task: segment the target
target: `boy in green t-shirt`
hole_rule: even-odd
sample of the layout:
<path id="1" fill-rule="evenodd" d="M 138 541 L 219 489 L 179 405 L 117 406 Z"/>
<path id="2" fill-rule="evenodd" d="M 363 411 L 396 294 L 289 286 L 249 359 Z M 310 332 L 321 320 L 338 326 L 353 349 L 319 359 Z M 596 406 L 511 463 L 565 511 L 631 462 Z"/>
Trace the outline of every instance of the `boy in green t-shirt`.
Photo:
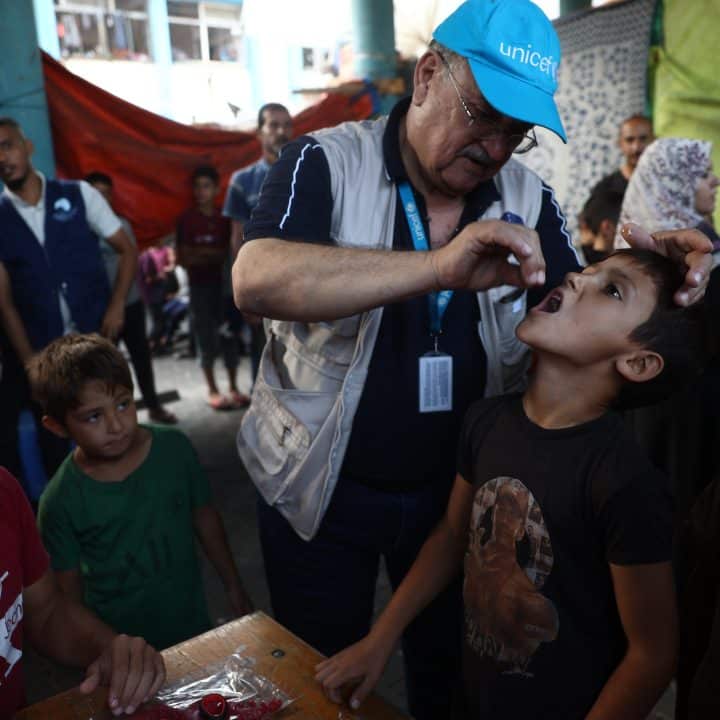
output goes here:
<path id="1" fill-rule="evenodd" d="M 39 502 L 38 525 L 63 591 L 79 599 L 118 632 L 142 636 L 160 650 L 207 630 L 211 627 L 193 535 L 197 537 L 224 584 L 232 610 L 238 617 L 251 609 L 227 541 L 220 514 L 209 503 L 210 490 L 204 472 L 188 439 L 177 429 L 138 425 L 133 396 L 133 381 L 126 361 L 114 345 L 97 335 L 72 335 L 56 340 L 30 361 L 28 369 L 33 390 L 44 411 L 43 424 L 55 434 L 72 439 L 77 445 L 49 483 Z"/>

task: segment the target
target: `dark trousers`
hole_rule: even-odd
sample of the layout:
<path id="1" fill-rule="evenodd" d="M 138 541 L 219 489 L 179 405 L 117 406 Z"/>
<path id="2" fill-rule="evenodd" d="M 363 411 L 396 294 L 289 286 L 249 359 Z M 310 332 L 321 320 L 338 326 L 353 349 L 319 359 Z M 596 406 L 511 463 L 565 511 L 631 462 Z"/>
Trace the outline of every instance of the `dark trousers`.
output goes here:
<path id="1" fill-rule="evenodd" d="M 0 464 L 20 479 L 24 479 L 19 450 L 18 422 L 21 411 L 28 406 L 33 410 L 37 431 L 37 439 L 41 454 L 44 468 L 48 479 L 52 477 L 70 450 L 69 442 L 56 436 L 44 428 L 41 423 L 42 411 L 31 399 L 31 394 L 25 371 L 12 351 L 5 345 L 0 343 L 3 347 L 2 358 L 2 376 L 0 380 Z"/>
<path id="2" fill-rule="evenodd" d="M 164 304 L 164 300 L 158 302 L 149 303 L 148 308 L 151 318 L 151 328 L 150 339 L 155 343 L 154 347 L 157 347 L 164 335 L 164 327 L 165 321 L 163 313 Z"/>
<path id="3" fill-rule="evenodd" d="M 151 354 L 146 332 L 145 317 L 145 309 L 142 301 L 138 301 L 125 307 L 125 321 L 120 337 L 127 348 L 137 379 L 140 391 L 148 409 L 155 409 L 159 406 L 155 385 Z"/>
<path id="4" fill-rule="evenodd" d="M 393 589 L 397 588 L 417 556 L 422 545 L 445 511 L 450 488 L 428 488 L 416 492 L 386 493 L 341 478 L 317 535 L 309 543 L 300 539 L 281 515 L 260 499 L 258 505 L 260 536 L 273 610 L 277 620 L 325 655 L 331 655 L 363 638 L 370 629 L 380 557 L 384 558 Z M 418 720 L 437 720 L 450 717 L 452 700 L 460 674 L 460 660 L 462 617 L 461 585 L 459 578 L 419 615 L 402 638 L 410 712 Z"/>

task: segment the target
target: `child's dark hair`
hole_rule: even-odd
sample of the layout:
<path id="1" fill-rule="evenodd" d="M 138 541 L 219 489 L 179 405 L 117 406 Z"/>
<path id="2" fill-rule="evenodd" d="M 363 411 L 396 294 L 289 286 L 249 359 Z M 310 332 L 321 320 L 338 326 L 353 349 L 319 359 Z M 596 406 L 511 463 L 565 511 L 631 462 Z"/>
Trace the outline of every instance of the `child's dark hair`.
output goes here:
<path id="1" fill-rule="evenodd" d="M 118 386 L 133 391 L 133 382 L 129 367 L 121 352 L 109 341 L 96 334 L 83 335 L 69 334 L 54 341 L 28 362 L 27 369 L 34 397 L 45 413 L 59 422 L 64 422 L 68 411 L 78 406 L 80 393 L 85 383 L 95 380 L 105 383 L 111 391 Z"/>
<path id="2" fill-rule="evenodd" d="M 598 234 L 603 221 L 608 220 L 617 225 L 621 209 L 623 198 L 623 194 L 609 188 L 601 188 L 593 193 L 584 206 L 581 212 L 582 217 L 593 234 Z"/>
<path id="3" fill-rule="evenodd" d="M 194 184 L 197 179 L 202 178 L 210 179 L 214 184 L 218 185 L 220 181 L 220 177 L 217 169 L 211 165 L 201 165 L 194 169 L 191 178 L 191 183 Z"/>
<path id="4" fill-rule="evenodd" d="M 613 255 L 627 256 L 653 281 L 658 293 L 655 308 L 648 319 L 632 331 L 629 338 L 642 347 L 656 352 L 663 358 L 664 367 L 658 376 L 646 382 L 628 382 L 624 384 L 614 404 L 617 409 L 623 410 L 655 404 L 690 382 L 700 373 L 706 358 L 706 328 L 704 303 L 699 302 L 687 307 L 676 305 L 674 295 L 684 282 L 684 273 L 676 262 L 651 250 L 633 249 L 617 250 Z"/>

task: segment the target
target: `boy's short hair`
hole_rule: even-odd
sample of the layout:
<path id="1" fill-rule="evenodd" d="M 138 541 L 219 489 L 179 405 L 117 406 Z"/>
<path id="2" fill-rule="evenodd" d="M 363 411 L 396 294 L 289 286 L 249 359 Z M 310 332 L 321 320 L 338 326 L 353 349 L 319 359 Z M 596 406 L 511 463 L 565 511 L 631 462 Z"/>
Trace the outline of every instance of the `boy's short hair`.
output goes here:
<path id="1" fill-rule="evenodd" d="M 619 192 L 608 187 L 600 187 L 595 190 L 585 204 L 581 212 L 581 216 L 590 231 L 596 235 L 599 233 L 601 224 L 605 220 L 610 220 L 615 226 L 618 223 L 623 200 L 623 193 Z"/>
<path id="2" fill-rule="evenodd" d="M 640 249 L 617 250 L 612 256 L 621 255 L 629 257 L 653 282 L 657 290 L 657 299 L 655 307 L 649 318 L 631 332 L 629 338 L 642 347 L 657 353 L 663 358 L 664 367 L 657 377 L 645 382 L 625 382 L 614 404 L 617 409 L 625 410 L 655 404 L 690 382 L 702 370 L 706 353 L 705 308 L 703 302 L 699 302 L 687 307 L 676 305 L 674 295 L 684 282 L 684 274 L 676 262 L 653 251 Z"/>
<path id="3" fill-rule="evenodd" d="M 54 341 L 28 362 L 27 369 L 34 397 L 45 413 L 59 422 L 64 422 L 68 411 L 78 406 L 80 392 L 87 382 L 95 380 L 105 383 L 112 391 L 118 385 L 133 392 L 133 382 L 128 363 L 116 346 L 106 339 L 96 334 L 69 334 Z"/>
<path id="4" fill-rule="evenodd" d="M 217 169 L 211 165 L 201 165 L 194 169 L 191 178 L 191 183 L 194 184 L 197 179 L 202 178 L 210 179 L 216 186 L 220 181 L 220 177 Z"/>
<path id="5" fill-rule="evenodd" d="M 103 184 L 112 187 L 113 183 L 112 178 L 107 174 L 100 171 L 93 171 L 85 176 L 84 180 L 92 185 L 99 184 Z"/>

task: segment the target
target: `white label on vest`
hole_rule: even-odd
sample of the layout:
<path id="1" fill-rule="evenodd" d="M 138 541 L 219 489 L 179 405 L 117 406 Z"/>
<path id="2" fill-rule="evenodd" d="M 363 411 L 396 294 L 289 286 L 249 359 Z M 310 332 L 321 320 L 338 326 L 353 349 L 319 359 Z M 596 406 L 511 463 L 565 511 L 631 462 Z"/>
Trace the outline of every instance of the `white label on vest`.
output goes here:
<path id="1" fill-rule="evenodd" d="M 434 352 L 422 356 L 419 360 L 419 413 L 448 411 L 452 410 L 452 389 L 453 361 L 450 355 Z"/>

